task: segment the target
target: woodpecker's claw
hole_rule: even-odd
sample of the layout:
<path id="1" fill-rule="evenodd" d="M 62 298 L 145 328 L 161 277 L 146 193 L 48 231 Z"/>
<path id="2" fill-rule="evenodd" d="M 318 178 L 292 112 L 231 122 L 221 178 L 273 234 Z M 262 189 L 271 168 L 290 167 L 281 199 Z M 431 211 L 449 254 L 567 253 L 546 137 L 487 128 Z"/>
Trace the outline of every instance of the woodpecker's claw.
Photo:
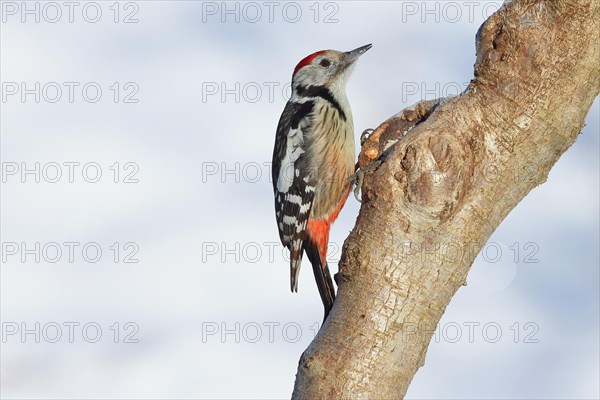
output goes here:
<path id="1" fill-rule="evenodd" d="M 375 171 L 382 163 L 382 160 L 376 160 L 371 163 L 365 167 L 361 169 L 357 169 L 355 173 L 348 178 L 351 183 L 355 185 L 353 192 L 355 197 L 358 202 L 362 203 L 361 197 L 359 197 L 364 179 L 365 174 Z"/>
<path id="2" fill-rule="evenodd" d="M 362 201 L 359 196 L 360 190 L 362 186 L 364 178 L 364 173 L 359 169 L 352 175 L 348 178 L 350 184 L 354 186 L 353 193 L 355 198 L 358 202 L 362 203 Z"/>
<path id="3" fill-rule="evenodd" d="M 351 185 L 355 185 L 353 192 L 355 197 L 358 202 L 362 202 L 359 196 L 360 192 L 364 179 L 364 173 L 374 170 L 368 167 L 363 170 L 359 169 L 358 163 L 356 167 L 356 172 L 348 178 Z M 362 133 L 360 137 L 360 143 L 362 147 L 370 135 L 374 130 L 370 128 L 369 129 L 365 129 Z"/>
<path id="4" fill-rule="evenodd" d="M 375 129 L 365 129 L 362 133 L 360 137 L 360 141 L 361 145 L 362 146 L 369 136 L 374 130 Z"/>

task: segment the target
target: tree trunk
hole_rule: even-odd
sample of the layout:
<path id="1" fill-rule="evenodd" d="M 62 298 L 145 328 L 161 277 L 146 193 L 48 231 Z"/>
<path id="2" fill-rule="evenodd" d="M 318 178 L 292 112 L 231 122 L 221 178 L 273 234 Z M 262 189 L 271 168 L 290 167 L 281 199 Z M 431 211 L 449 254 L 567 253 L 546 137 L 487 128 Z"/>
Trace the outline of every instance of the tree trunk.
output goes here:
<path id="1" fill-rule="evenodd" d="M 454 98 L 424 102 L 391 118 L 375 130 L 363 145 L 359 161 L 363 168 L 377 158 L 383 162 L 375 172 L 367 174 L 363 187 L 363 203 L 355 227 L 345 243 L 338 276 L 339 292 L 332 311 L 319 333 L 300 359 L 293 399 L 344 398 L 398 398 L 404 396 L 415 373 L 424 363 L 426 351 L 434 330 L 456 290 L 466 282 L 467 274 L 477 254 L 498 225 L 529 191 L 546 180 L 550 169 L 576 139 L 584 124 L 584 119 L 600 88 L 600 0 L 513 0 L 485 21 L 477 34 L 477 52 L 474 76 L 466 92 Z"/>

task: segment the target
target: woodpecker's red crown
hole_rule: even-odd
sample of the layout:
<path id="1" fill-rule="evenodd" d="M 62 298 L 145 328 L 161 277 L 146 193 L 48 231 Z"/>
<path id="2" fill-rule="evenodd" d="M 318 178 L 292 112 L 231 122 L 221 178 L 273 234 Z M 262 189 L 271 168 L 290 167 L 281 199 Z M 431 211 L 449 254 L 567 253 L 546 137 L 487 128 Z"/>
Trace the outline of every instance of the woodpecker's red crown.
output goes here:
<path id="1" fill-rule="evenodd" d="M 292 78 L 295 76 L 299 69 L 300 69 L 312 63 L 313 60 L 320 55 L 324 54 L 327 50 L 322 50 L 311 54 L 302 59 L 296 66 L 294 69 L 293 73 Z"/>

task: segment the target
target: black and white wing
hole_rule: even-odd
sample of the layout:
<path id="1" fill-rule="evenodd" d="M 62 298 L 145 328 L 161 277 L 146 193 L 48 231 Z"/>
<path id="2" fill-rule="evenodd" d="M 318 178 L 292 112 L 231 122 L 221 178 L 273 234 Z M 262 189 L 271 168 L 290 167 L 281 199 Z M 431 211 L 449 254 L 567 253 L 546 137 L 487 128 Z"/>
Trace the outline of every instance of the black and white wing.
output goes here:
<path id="1" fill-rule="evenodd" d="M 310 145 L 309 133 L 314 106 L 314 102 L 307 101 L 303 103 L 288 102 L 283 112 L 278 125 L 272 163 L 272 176 L 275 200 L 275 207 L 277 223 L 282 244 L 290 250 L 291 291 L 298 291 L 298 278 L 303 252 L 303 244 L 306 234 L 306 228 L 315 192 L 315 177 L 311 173 L 310 156 L 306 150 Z"/>

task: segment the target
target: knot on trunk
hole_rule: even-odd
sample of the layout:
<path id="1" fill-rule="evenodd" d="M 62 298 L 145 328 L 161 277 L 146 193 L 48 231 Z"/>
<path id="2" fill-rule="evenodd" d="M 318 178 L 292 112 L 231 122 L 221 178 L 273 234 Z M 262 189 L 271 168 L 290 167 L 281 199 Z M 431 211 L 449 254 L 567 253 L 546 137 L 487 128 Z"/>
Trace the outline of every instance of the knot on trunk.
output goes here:
<path id="1" fill-rule="evenodd" d="M 441 222 L 448 220 L 459 207 L 469 187 L 471 172 L 466 170 L 472 168 L 473 162 L 470 147 L 464 144 L 460 139 L 443 132 L 433 132 L 429 131 L 425 134 L 414 136 L 398 150 L 404 154 L 394 175 L 395 179 L 400 183 L 405 195 L 403 200 L 407 209 L 421 219 L 431 219 Z"/>

